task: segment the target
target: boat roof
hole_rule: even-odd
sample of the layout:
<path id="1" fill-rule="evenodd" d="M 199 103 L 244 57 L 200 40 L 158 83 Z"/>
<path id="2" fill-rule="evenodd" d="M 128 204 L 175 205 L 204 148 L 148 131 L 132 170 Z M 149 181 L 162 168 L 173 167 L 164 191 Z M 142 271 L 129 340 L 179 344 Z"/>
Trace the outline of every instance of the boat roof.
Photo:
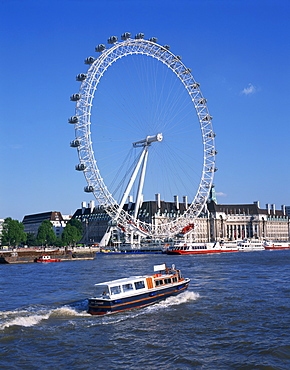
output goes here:
<path id="1" fill-rule="evenodd" d="M 132 277 L 118 279 L 105 282 L 95 284 L 95 286 L 105 286 L 103 285 L 109 286 L 119 284 L 124 284 L 129 283 L 133 281 L 133 282 L 137 280 L 144 279 L 147 277 L 145 276 L 130 276 Z"/>

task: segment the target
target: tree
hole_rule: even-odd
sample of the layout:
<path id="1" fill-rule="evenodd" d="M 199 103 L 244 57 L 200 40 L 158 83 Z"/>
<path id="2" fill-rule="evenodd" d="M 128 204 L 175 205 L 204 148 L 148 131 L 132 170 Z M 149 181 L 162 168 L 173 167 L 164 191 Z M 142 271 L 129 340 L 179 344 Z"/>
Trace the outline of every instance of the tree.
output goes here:
<path id="1" fill-rule="evenodd" d="M 16 246 L 22 243 L 26 243 L 27 235 L 24 231 L 24 225 L 20 222 L 17 220 L 13 220 L 13 219 L 9 217 L 4 220 L 2 233 L 1 242 L 2 245 L 15 246 Z"/>
<path id="2" fill-rule="evenodd" d="M 82 236 L 83 232 L 83 226 L 81 221 L 77 219 L 72 219 L 68 221 L 68 225 L 69 224 L 72 226 L 76 227 L 79 231 Z"/>
<path id="3" fill-rule="evenodd" d="M 27 233 L 27 237 L 26 244 L 29 246 L 37 246 L 37 240 L 36 236 L 32 233 Z"/>
<path id="4" fill-rule="evenodd" d="M 37 243 L 43 246 L 53 245 L 56 239 L 56 236 L 54 232 L 52 223 L 48 220 L 44 220 L 40 226 L 39 225 L 37 236 Z"/>
<path id="5" fill-rule="evenodd" d="M 70 220 L 67 224 L 62 234 L 62 238 L 64 245 L 70 245 L 68 246 L 75 245 L 82 237 L 82 225 L 80 221 L 78 220 Z M 77 223 L 70 221 L 78 221 Z M 79 226 L 81 226 L 81 230 L 80 228 Z"/>

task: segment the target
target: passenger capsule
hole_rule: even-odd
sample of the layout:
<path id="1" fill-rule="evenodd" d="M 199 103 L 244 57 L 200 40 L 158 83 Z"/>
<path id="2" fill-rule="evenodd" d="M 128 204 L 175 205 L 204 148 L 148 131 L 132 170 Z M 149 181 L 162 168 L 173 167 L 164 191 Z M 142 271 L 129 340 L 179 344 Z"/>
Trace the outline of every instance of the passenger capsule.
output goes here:
<path id="1" fill-rule="evenodd" d="M 183 58 L 179 55 L 176 55 L 176 59 L 181 60 Z"/>
<path id="2" fill-rule="evenodd" d="M 217 154 L 218 152 L 217 151 L 213 149 L 214 150 L 212 150 L 208 153 L 212 156 L 218 155 Z"/>
<path id="3" fill-rule="evenodd" d="M 117 36 L 112 36 L 108 39 L 107 43 L 108 41 L 108 44 L 113 44 L 117 42 L 118 40 Z"/>
<path id="4" fill-rule="evenodd" d="M 81 96 L 81 94 L 77 93 L 75 94 L 73 94 L 70 98 L 71 101 L 76 101 L 80 100 Z"/>
<path id="5" fill-rule="evenodd" d="M 148 40 L 154 43 L 157 43 L 158 39 L 155 37 L 153 37 Z"/>
<path id="6" fill-rule="evenodd" d="M 190 68 L 186 68 L 183 72 L 185 74 L 190 74 L 191 73 L 191 69 Z"/>
<path id="7" fill-rule="evenodd" d="M 87 75 L 83 73 L 81 73 L 76 76 L 76 81 L 84 81 L 86 79 Z"/>
<path id="8" fill-rule="evenodd" d="M 216 134 L 212 132 L 207 135 L 209 138 L 215 138 L 216 136 Z"/>
<path id="9" fill-rule="evenodd" d="M 71 141 L 70 143 L 70 147 L 79 147 L 80 145 L 80 141 L 76 139 L 76 140 Z"/>
<path id="10" fill-rule="evenodd" d="M 201 120 L 204 121 L 208 121 L 212 120 L 213 117 L 209 115 L 207 115 Z"/>
<path id="11" fill-rule="evenodd" d="M 206 104 L 207 100 L 204 98 L 198 100 L 198 104 L 202 105 Z"/>
<path id="12" fill-rule="evenodd" d="M 121 37 L 122 40 L 126 40 L 130 38 L 131 37 L 131 33 L 127 32 L 126 32 L 122 34 Z"/>
<path id="13" fill-rule="evenodd" d="M 85 64 L 89 65 L 93 63 L 95 62 L 93 61 L 97 60 L 93 57 L 91 56 L 87 58 L 86 58 L 84 62 Z"/>
<path id="14" fill-rule="evenodd" d="M 88 193 L 95 191 L 94 190 L 93 186 L 89 186 L 91 185 L 84 187 L 84 191 Z"/>
<path id="15" fill-rule="evenodd" d="M 68 123 L 69 123 L 73 124 L 78 123 L 78 117 L 77 116 L 73 116 L 68 119 Z"/>
<path id="16" fill-rule="evenodd" d="M 170 48 L 170 46 L 168 45 L 164 45 L 163 48 L 166 48 L 164 49 L 169 50 Z"/>
<path id="17" fill-rule="evenodd" d="M 86 167 L 84 163 L 81 163 L 77 165 L 76 164 L 75 169 L 78 171 L 84 171 Z"/>
<path id="18" fill-rule="evenodd" d="M 101 52 L 105 50 L 106 48 L 106 46 L 104 44 L 100 44 L 96 46 L 95 49 L 96 52 Z"/>
<path id="19" fill-rule="evenodd" d="M 200 84 L 196 82 L 194 83 L 193 83 L 191 87 L 194 89 L 197 89 L 200 85 Z"/>
<path id="20" fill-rule="evenodd" d="M 139 33 L 135 35 L 135 39 L 143 39 L 145 35 L 143 34 L 145 33 Z"/>

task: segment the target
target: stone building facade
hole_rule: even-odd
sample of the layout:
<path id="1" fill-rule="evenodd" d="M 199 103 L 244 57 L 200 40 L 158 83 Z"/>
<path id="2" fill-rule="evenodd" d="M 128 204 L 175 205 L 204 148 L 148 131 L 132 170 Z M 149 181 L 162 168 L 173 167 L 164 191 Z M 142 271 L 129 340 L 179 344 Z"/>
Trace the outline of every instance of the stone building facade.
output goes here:
<path id="1" fill-rule="evenodd" d="M 258 201 L 251 204 L 223 205 L 211 200 L 207 205 L 206 209 L 194 223 L 194 230 L 185 235 L 188 240 L 193 241 L 205 242 L 227 240 L 239 240 L 247 238 L 286 241 L 290 240 L 290 217 L 286 214 L 284 205 L 281 210 L 276 210 L 274 205 L 266 205 L 266 209 L 261 209 Z M 88 244 L 95 244 L 99 243 L 107 229 L 111 219 L 102 207 L 95 207 L 94 200 L 87 205 L 83 203 L 81 208 L 76 211 L 73 217 L 80 220 L 83 223 L 85 232 L 81 242 Z M 139 213 L 139 217 L 142 221 L 154 223 L 158 223 L 165 219 L 174 218 L 183 214 L 187 208 L 185 203 L 176 204 L 176 202 L 165 202 L 160 200 L 143 202 Z M 134 210 L 134 203 L 129 203 L 124 205 L 125 210 L 133 214 Z M 184 235 L 180 235 L 176 238 L 182 238 Z"/>

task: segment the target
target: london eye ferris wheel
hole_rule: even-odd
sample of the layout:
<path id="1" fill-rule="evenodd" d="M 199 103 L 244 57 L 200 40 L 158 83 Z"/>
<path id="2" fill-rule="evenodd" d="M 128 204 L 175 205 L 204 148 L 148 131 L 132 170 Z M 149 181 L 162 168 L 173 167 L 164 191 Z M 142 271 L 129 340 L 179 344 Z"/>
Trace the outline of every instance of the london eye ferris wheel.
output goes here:
<path id="1" fill-rule="evenodd" d="M 108 39 L 109 48 L 102 44 L 96 46 L 97 57 L 89 57 L 84 60 L 88 67 L 87 72 L 78 74 L 76 78 L 81 84 L 78 93 L 73 94 L 70 99 L 76 103 L 75 113 L 68 121 L 75 126 L 75 139 L 71 142 L 71 146 L 77 148 L 79 159 L 76 170 L 83 172 L 87 182 L 86 191 L 94 194 L 99 206 L 104 208 L 116 225 L 129 232 L 134 232 L 154 238 L 172 237 L 197 218 L 204 207 L 213 183 L 216 153 L 215 146 L 215 134 L 212 127 L 212 119 L 207 107 L 207 101 L 202 95 L 199 83 L 195 81 L 190 69 L 181 61 L 181 57 L 172 53 L 168 45 L 160 45 L 155 37 L 145 40 L 141 32 L 132 39 L 130 33 L 124 33 L 119 42 L 117 37 L 113 36 Z M 179 195 L 186 199 L 186 210 L 181 214 L 172 213 L 156 222 L 142 222 L 139 212 L 143 200 L 153 198 L 156 193 L 161 194 L 161 198 L 170 202 Z M 124 206 L 130 196 L 135 196 L 134 212 L 129 212 Z"/>

